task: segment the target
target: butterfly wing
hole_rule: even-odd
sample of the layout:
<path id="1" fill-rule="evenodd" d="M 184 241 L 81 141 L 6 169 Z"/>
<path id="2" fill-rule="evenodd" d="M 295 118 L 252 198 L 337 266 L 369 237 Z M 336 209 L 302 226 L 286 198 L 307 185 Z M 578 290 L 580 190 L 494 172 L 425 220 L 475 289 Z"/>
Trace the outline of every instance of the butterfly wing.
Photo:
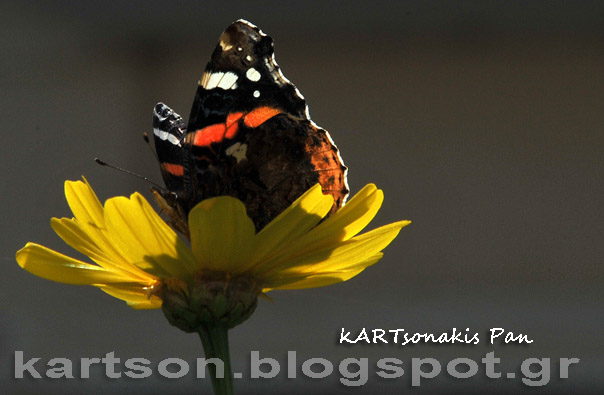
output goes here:
<path id="1" fill-rule="evenodd" d="M 346 179 L 347 170 L 329 133 L 311 122 L 305 99 L 299 91 L 283 74 L 275 59 L 272 39 L 251 23 L 241 20 L 229 26 L 222 35 L 200 79 L 188 124 L 186 142 L 191 146 L 191 160 L 195 168 L 191 181 L 196 201 L 212 196 L 225 195 L 235 196 L 244 202 L 249 214 L 260 228 L 281 212 L 306 190 L 318 182 L 322 185 L 324 192 L 334 195 L 334 211 L 343 204 L 349 192 Z"/>
<path id="2" fill-rule="evenodd" d="M 154 141 L 158 158 L 160 163 L 160 169 L 167 189 L 171 192 L 178 194 L 184 192 L 185 160 L 184 140 L 186 135 L 186 127 L 182 118 L 169 107 L 160 102 L 154 107 L 153 118 L 153 123 Z"/>

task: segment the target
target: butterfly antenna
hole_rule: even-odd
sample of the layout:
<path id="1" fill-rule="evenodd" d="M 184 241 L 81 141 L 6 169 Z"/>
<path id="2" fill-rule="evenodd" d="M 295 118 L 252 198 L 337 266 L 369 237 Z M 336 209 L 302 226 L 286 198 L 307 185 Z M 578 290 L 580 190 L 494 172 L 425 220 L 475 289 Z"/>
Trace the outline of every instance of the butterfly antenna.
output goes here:
<path id="1" fill-rule="evenodd" d="M 102 166 L 106 166 L 113 169 L 129 175 L 131 175 L 138 178 L 143 180 L 153 185 L 159 189 L 159 190 L 163 190 L 164 188 L 158 184 L 152 181 L 148 178 L 139 174 L 114 165 L 108 163 L 98 158 L 94 159 L 96 163 Z"/>
<path id="2" fill-rule="evenodd" d="M 156 151 L 152 146 L 147 132 L 143 132 L 143 138 L 145 142 L 151 151 L 158 162 L 159 162 L 159 159 Z"/>

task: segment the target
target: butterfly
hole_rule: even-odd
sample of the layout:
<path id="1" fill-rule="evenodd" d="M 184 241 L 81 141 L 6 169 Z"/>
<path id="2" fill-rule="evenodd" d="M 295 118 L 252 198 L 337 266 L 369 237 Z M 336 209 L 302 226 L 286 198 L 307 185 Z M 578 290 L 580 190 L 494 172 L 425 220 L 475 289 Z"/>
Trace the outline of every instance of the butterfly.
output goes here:
<path id="1" fill-rule="evenodd" d="M 306 101 L 299 90 L 284 76 L 274 57 L 273 39 L 249 22 L 239 19 L 224 31 L 199 81 L 188 122 L 167 106 L 160 102 L 155 106 L 153 116 L 154 141 L 162 175 L 166 186 L 165 190 L 155 188 L 153 192 L 161 207 L 168 215 L 173 226 L 183 233 L 187 232 L 186 220 L 188 213 L 198 202 L 211 197 L 227 195 L 242 201 L 257 230 L 261 229 L 317 182 L 321 184 L 323 193 L 335 197 L 331 214 L 343 205 L 349 193 L 347 181 L 347 169 L 329 133 L 311 121 Z"/>

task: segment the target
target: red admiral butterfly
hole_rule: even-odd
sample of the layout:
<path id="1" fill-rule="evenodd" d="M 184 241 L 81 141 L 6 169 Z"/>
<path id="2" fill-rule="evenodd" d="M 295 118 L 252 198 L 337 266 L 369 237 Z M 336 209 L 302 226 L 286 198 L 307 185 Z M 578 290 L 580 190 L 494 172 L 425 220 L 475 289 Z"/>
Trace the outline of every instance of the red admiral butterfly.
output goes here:
<path id="1" fill-rule="evenodd" d="M 346 179 L 347 170 L 328 132 L 311 121 L 305 100 L 299 91 L 282 73 L 274 58 L 273 40 L 254 25 L 244 20 L 239 20 L 228 27 L 221 36 L 200 80 L 187 127 L 179 115 L 161 102 L 155 106 L 153 118 L 154 140 L 166 191 L 154 190 L 154 194 L 176 228 L 186 233 L 186 220 L 188 212 L 203 199 L 223 195 L 234 196 L 243 202 L 258 231 L 285 209 L 303 193 L 318 182 L 325 193 L 334 195 L 333 213 L 344 203 L 349 191 Z"/>

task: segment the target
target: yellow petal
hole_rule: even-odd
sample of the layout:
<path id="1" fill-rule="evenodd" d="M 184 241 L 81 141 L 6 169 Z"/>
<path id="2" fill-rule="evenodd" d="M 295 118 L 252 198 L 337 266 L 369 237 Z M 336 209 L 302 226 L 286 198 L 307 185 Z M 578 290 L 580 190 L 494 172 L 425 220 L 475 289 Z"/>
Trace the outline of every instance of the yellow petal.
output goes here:
<path id="1" fill-rule="evenodd" d="M 322 275 L 310 276 L 303 280 L 286 285 L 282 286 L 277 286 L 271 289 L 278 290 L 287 290 L 306 289 L 327 286 L 346 281 L 351 278 L 361 273 L 365 269 L 361 269 L 354 272 L 347 272 L 346 276 L 342 275 Z"/>
<path id="2" fill-rule="evenodd" d="M 137 288 L 117 286 L 102 286 L 104 287 L 99 287 L 101 290 L 114 297 L 125 301 L 128 305 L 134 309 L 156 309 L 161 307 L 163 301 L 158 297 L 153 295 L 149 295 L 149 291 L 142 287 Z"/>
<path id="3" fill-rule="evenodd" d="M 263 289 L 263 292 L 267 292 L 271 290 L 285 290 L 306 289 L 327 286 L 346 281 L 354 277 L 364 271 L 366 267 L 362 267 L 357 269 L 343 272 L 325 273 L 309 275 L 297 280 L 289 279 L 284 279 L 274 284 L 271 288 Z M 379 261 L 380 258 L 376 258 L 376 262 Z"/>
<path id="4" fill-rule="evenodd" d="M 319 249 L 308 250 L 302 252 L 296 251 L 291 255 L 278 257 L 279 261 L 275 260 L 264 265 L 263 277 L 268 279 L 291 272 L 298 272 L 307 273 L 327 271 L 340 271 L 350 269 L 372 257 L 386 247 L 398 234 L 401 228 L 408 225 L 411 221 L 399 221 L 376 229 L 348 240 L 337 242 Z"/>
<path id="5" fill-rule="evenodd" d="M 247 215 L 243 203 L 237 199 L 225 196 L 205 200 L 196 205 L 189 214 L 189 223 L 191 242 L 193 253 L 204 269 L 217 270 L 233 273 L 239 273 L 251 256 L 254 241 L 255 229 L 253 222 Z"/>
<path id="6" fill-rule="evenodd" d="M 383 201 L 383 192 L 377 189 L 374 184 L 368 184 L 337 212 L 328 218 L 314 229 L 289 246 L 290 251 L 302 251 L 306 249 L 310 249 L 315 250 L 323 246 L 331 244 L 338 241 L 348 240 L 362 230 L 376 215 Z"/>
<path id="7" fill-rule="evenodd" d="M 133 193 L 129 199 L 125 197 L 115 197 L 108 200 L 105 205 L 105 220 L 109 237 L 111 241 L 128 261 L 140 268 L 159 277 L 171 277 L 186 278 L 194 273 L 197 269 L 195 259 L 187 247 L 178 236 L 159 216 L 145 199 L 138 193 Z"/>
<path id="8" fill-rule="evenodd" d="M 104 219 L 103 208 L 98 198 L 88 183 L 86 179 L 83 181 L 65 181 L 65 194 L 67 201 L 74 216 L 80 222 L 88 224 L 93 224 L 100 228 L 104 228 Z"/>
<path id="9" fill-rule="evenodd" d="M 37 276 L 54 281 L 71 284 L 88 285 L 135 282 L 151 284 L 156 281 L 155 277 L 148 275 L 143 279 L 139 277 L 133 277 L 74 259 L 42 246 L 34 243 L 27 243 L 25 247 L 18 251 L 16 255 L 16 259 L 21 267 L 31 273 Z"/>
<path id="10" fill-rule="evenodd" d="M 346 269 L 338 271 L 333 271 L 328 268 L 324 271 L 312 270 L 308 270 L 290 271 L 286 273 L 282 273 L 278 276 L 265 283 L 272 286 L 269 290 L 276 289 L 282 290 L 291 289 L 301 289 L 318 287 L 346 281 L 357 275 L 370 266 L 378 262 L 383 257 L 383 253 L 379 252 L 364 260 L 358 262 Z"/>
<path id="11" fill-rule="evenodd" d="M 79 252 L 89 257 L 98 264 L 103 267 L 114 271 L 118 273 L 122 272 L 131 276 L 145 278 L 148 274 L 126 261 L 123 257 L 112 249 L 106 250 L 101 249 L 89 235 L 80 227 L 78 222 L 74 219 L 60 218 L 62 219 L 52 218 L 51 225 L 53 229 L 66 243 Z M 85 229 L 91 230 L 90 226 Z M 97 232 L 93 232 L 98 236 Z"/>
<path id="12" fill-rule="evenodd" d="M 55 218 L 51 218 L 51 226 L 56 233 L 69 245 L 77 251 L 94 259 L 98 257 L 105 257 L 105 254 L 98 246 L 88 234 L 79 227 L 77 222 L 75 219 L 61 218 L 62 219 Z"/>
<path id="13" fill-rule="evenodd" d="M 281 249 L 288 248 L 292 242 L 297 240 L 315 226 L 330 210 L 333 204 L 333 197 L 322 193 L 321 185 L 317 184 L 306 192 L 258 233 L 255 240 L 256 248 L 249 260 L 249 265 L 266 260 L 269 254 L 273 255 Z"/>
<path id="14" fill-rule="evenodd" d="M 105 257 L 105 261 L 120 263 L 128 262 L 118 251 L 113 244 L 108 238 L 105 225 L 104 210 L 96 195 L 85 178 L 84 181 L 65 181 L 65 194 L 69 205 L 74 215 L 74 227 L 78 227 L 81 231 L 79 235 L 83 233 L 87 235 L 91 242 L 97 246 L 100 253 Z M 59 233 L 63 228 L 56 232 L 63 238 L 64 233 Z"/>
<path id="15" fill-rule="evenodd" d="M 321 241 L 325 243 L 335 240 L 347 240 L 357 234 L 367 226 L 375 216 L 381 207 L 383 200 L 383 192 L 377 188 L 374 184 L 368 184 L 354 196 L 341 208 L 333 215 L 328 218 L 313 230 L 312 235 L 307 242 Z"/>
<path id="16" fill-rule="evenodd" d="M 274 262 L 291 260 L 296 256 L 319 251 L 323 251 L 331 245 L 338 242 L 347 240 L 362 230 L 374 217 L 380 208 L 383 201 L 383 192 L 377 189 L 374 184 L 369 184 L 360 191 L 345 205 L 339 210 L 317 226 L 288 245 L 286 250 L 281 249 L 276 252 L 280 253 L 271 257 L 273 259 L 265 259 L 262 263 L 262 267 L 259 266 L 259 272 L 265 271 L 263 269 L 275 264 Z"/>

